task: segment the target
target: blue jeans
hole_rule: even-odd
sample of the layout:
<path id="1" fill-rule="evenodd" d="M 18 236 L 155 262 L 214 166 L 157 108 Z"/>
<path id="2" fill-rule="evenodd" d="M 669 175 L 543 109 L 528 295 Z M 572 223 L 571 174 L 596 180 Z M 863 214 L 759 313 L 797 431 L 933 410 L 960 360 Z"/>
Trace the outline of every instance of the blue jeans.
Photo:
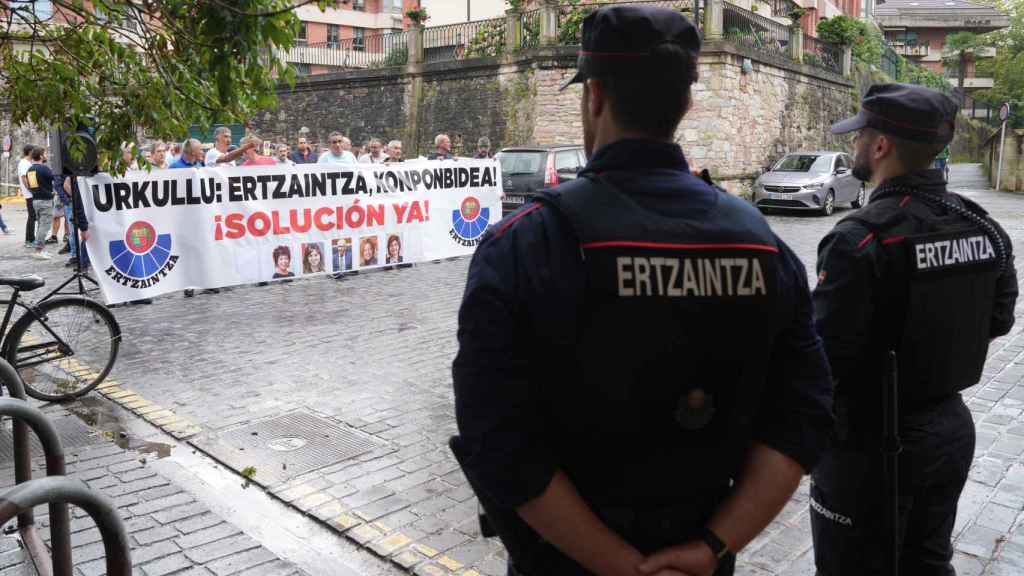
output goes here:
<path id="1" fill-rule="evenodd" d="M 77 228 L 74 223 L 72 208 L 69 204 L 64 204 L 63 209 L 65 217 L 65 225 L 68 232 L 68 239 L 70 250 L 70 258 L 75 259 L 77 255 L 77 245 L 78 241 L 77 236 Z"/>

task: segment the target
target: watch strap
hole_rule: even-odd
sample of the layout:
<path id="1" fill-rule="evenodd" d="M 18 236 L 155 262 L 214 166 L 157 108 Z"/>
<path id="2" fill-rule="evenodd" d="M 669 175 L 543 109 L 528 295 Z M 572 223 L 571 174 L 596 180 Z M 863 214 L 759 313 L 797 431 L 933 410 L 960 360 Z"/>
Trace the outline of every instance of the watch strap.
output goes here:
<path id="1" fill-rule="evenodd" d="M 702 530 L 701 540 L 708 545 L 715 557 L 720 560 L 731 552 L 730 551 L 725 543 L 710 529 L 706 527 Z"/>

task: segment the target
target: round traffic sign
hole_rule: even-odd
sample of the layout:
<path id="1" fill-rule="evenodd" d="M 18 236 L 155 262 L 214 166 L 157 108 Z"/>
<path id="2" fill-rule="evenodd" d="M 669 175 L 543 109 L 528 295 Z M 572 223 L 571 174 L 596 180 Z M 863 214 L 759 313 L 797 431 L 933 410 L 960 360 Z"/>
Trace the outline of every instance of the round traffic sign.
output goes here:
<path id="1" fill-rule="evenodd" d="M 1005 122 L 1008 118 L 1010 114 L 1010 102 L 1004 102 L 1000 109 L 999 116 L 1001 121 Z"/>

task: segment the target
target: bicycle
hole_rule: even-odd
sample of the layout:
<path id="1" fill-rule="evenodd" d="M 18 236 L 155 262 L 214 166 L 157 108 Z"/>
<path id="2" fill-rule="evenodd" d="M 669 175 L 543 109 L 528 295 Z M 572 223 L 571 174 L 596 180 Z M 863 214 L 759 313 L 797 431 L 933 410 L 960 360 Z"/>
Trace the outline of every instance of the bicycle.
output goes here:
<path id="1" fill-rule="evenodd" d="M 13 290 L 10 300 L 0 300 L 0 305 L 6 304 L 6 311 L 0 324 L 0 354 L 21 374 L 28 395 L 38 400 L 49 401 L 69 400 L 83 396 L 100 384 L 110 372 L 116 359 L 121 339 L 121 330 L 112 312 L 102 304 L 87 297 L 71 295 L 48 296 L 32 304 L 26 304 L 20 297 L 20 293 L 32 291 L 45 285 L 45 281 L 37 275 L 18 277 L 0 277 L 0 286 L 10 286 Z M 24 308 L 25 312 L 7 329 L 16 307 Z"/>

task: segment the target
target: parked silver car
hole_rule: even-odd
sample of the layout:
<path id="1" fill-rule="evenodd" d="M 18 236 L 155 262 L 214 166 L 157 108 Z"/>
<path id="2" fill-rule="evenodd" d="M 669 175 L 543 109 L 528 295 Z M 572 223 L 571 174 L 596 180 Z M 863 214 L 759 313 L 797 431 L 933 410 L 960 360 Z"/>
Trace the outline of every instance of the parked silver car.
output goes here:
<path id="1" fill-rule="evenodd" d="M 805 210 L 815 210 L 824 215 L 831 215 L 837 204 L 848 204 L 857 209 L 866 203 L 864 184 L 852 176 L 853 160 L 848 154 L 833 152 L 799 152 L 786 155 L 754 182 L 752 200 L 757 207 Z"/>

